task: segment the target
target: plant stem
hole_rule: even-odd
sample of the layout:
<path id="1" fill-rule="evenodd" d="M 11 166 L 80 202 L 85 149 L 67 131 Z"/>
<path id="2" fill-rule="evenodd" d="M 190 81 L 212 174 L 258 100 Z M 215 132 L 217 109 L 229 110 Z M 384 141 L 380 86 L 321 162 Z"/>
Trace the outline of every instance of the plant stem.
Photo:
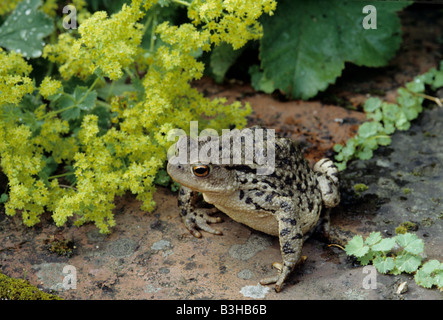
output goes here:
<path id="1" fill-rule="evenodd" d="M 128 68 L 126 68 L 128 67 L 124 68 L 125 72 L 128 74 L 132 81 L 135 81 L 133 80 L 137 79 L 133 72 Z"/>
<path id="2" fill-rule="evenodd" d="M 150 15 L 144 25 L 143 29 L 142 33 L 143 31 L 143 36 L 150 25 L 152 21 L 153 17 L 154 16 Z"/>
<path id="3" fill-rule="evenodd" d="M 184 5 L 188 7 L 189 7 L 191 3 L 185 2 L 187 1 L 177 0 L 172 0 L 172 2 L 174 2 L 178 4 Z"/>
<path id="4" fill-rule="evenodd" d="M 48 69 L 45 76 L 49 76 L 51 75 L 53 70 L 54 64 L 53 62 L 50 62 Z M 53 32 L 50 37 L 50 44 L 54 44 L 56 41 L 56 33 Z"/>
<path id="5" fill-rule="evenodd" d="M 443 102 L 442 104 L 443 99 L 440 99 L 436 97 L 427 95 L 426 94 L 418 93 L 414 92 L 410 90 L 407 90 L 414 95 L 419 96 L 432 101 L 436 103 L 439 107 L 441 107 L 443 106 Z"/>
<path id="6" fill-rule="evenodd" d="M 154 13 L 152 27 L 151 37 L 150 42 L 150 52 L 153 52 L 155 43 L 155 37 L 156 39 L 155 33 L 155 29 L 157 25 L 157 15 L 158 14 Z"/>
<path id="7" fill-rule="evenodd" d="M 109 103 L 99 100 L 97 100 L 96 103 L 97 104 L 105 107 L 110 109 L 112 107 Z"/>
<path id="8" fill-rule="evenodd" d="M 373 139 L 382 138 L 390 138 L 390 136 L 388 135 L 375 135 L 377 136 L 372 136 L 368 138 L 364 141 L 362 145 L 363 145 L 368 141 Z"/>
<path id="9" fill-rule="evenodd" d="M 115 82 L 117 81 L 112 81 L 111 85 L 110 85 L 108 93 L 106 99 L 108 99 L 111 95 L 114 88 Z"/>
<path id="10" fill-rule="evenodd" d="M 48 181 L 50 179 L 53 179 L 67 176 L 76 174 L 73 172 L 69 172 L 61 174 L 48 177 Z"/>
<path id="11" fill-rule="evenodd" d="M 344 247 L 340 246 L 342 245 L 336 244 L 332 243 L 334 244 L 329 244 L 328 247 L 334 246 L 339 248 L 343 250 L 344 251 L 345 250 Z"/>
<path id="12" fill-rule="evenodd" d="M 100 79 L 98 76 L 89 88 L 85 95 L 83 97 L 79 102 L 80 103 L 82 103 L 93 89 Z"/>
<path id="13" fill-rule="evenodd" d="M 41 120 L 43 119 L 57 114 L 73 108 L 78 106 L 78 104 L 81 104 L 86 98 L 93 89 L 100 79 L 100 78 L 97 77 L 90 87 L 89 87 L 87 92 L 86 93 L 79 102 L 74 104 L 74 105 L 61 109 L 52 111 L 41 117 L 37 118 L 37 120 Z"/>
<path id="14" fill-rule="evenodd" d="M 72 186 L 59 184 L 59 187 L 68 188 L 72 189 L 76 191 L 77 191 L 77 188 L 76 188 Z"/>

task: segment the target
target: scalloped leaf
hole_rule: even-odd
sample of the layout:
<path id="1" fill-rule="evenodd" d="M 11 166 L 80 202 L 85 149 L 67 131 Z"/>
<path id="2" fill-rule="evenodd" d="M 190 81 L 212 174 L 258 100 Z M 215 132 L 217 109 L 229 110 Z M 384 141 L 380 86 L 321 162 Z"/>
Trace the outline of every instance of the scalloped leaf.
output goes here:
<path id="1" fill-rule="evenodd" d="M 424 251 L 424 243 L 422 239 L 418 238 L 415 234 L 410 233 L 406 233 L 404 234 L 400 234 L 396 236 L 396 240 L 399 245 L 404 248 L 405 251 L 412 254 L 418 254 Z"/>
<path id="2" fill-rule="evenodd" d="M 351 239 L 345 247 L 345 250 L 348 255 L 353 255 L 357 257 L 357 258 L 362 257 L 369 252 L 369 247 L 364 245 L 364 242 L 362 237 L 358 235 Z"/>
<path id="3" fill-rule="evenodd" d="M 401 27 L 400 20 L 396 13 L 413 2 L 367 2 L 363 4 L 358 1 L 324 0 L 294 1 L 288 0 L 280 0 L 275 13 L 272 17 L 263 17 L 263 23 L 264 35 L 261 41 L 260 50 L 261 63 L 266 79 L 273 81 L 275 87 L 283 91 L 290 97 L 306 99 L 313 97 L 320 91 L 324 90 L 340 76 L 346 62 L 350 62 L 364 66 L 377 67 L 386 65 L 396 52 L 401 42 Z M 377 10 L 377 29 L 364 29 L 362 23 L 367 14 L 362 13 L 363 5 L 374 4 Z"/>
<path id="4" fill-rule="evenodd" d="M 21 54 L 25 57 L 37 58 L 41 56 L 44 44 L 42 40 L 53 31 L 54 27 L 53 20 L 45 14 L 37 9 L 41 4 L 41 0 L 24 0 L 18 4 L 14 10 L 0 28 L 0 46 L 7 48 L 9 50 L 13 50 Z"/>

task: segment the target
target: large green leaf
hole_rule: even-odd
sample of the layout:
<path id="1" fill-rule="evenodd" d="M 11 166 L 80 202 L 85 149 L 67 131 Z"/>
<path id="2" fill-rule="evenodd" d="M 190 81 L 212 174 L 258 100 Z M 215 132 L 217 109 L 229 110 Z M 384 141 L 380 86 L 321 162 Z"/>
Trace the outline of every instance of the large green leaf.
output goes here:
<path id="1" fill-rule="evenodd" d="M 264 36 L 261 41 L 260 55 L 265 77 L 273 81 L 274 87 L 283 91 L 291 97 L 306 99 L 312 97 L 332 83 L 340 76 L 346 62 L 351 62 L 358 65 L 377 67 L 385 65 L 393 57 L 401 42 L 401 24 L 396 12 L 410 4 L 410 2 L 369 2 L 334 0 L 283 0 L 278 2 L 277 9 L 273 17 L 263 17 Z M 362 20 L 368 15 L 362 13 L 363 7 L 369 4 L 375 5 L 377 12 L 377 29 L 364 29 Z"/>
<path id="2" fill-rule="evenodd" d="M 22 0 L 16 7 L 0 28 L 0 46 L 4 47 L 22 54 L 25 57 L 37 58 L 41 56 L 44 44 L 43 43 L 43 39 L 51 33 L 54 27 L 52 19 L 47 16 L 42 12 L 36 9 L 41 5 L 41 0 Z"/>
<path id="3" fill-rule="evenodd" d="M 245 48 L 243 47 L 239 49 L 234 50 L 230 44 L 223 42 L 218 46 L 214 48 L 210 57 L 210 67 L 215 79 L 219 83 L 224 80 L 225 75 L 229 69 L 241 54 Z"/>

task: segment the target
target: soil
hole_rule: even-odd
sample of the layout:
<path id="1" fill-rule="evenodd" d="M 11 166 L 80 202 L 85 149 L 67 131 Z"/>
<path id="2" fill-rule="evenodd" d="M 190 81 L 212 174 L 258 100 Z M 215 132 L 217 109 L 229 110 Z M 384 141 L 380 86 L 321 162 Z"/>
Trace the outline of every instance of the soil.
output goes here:
<path id="1" fill-rule="evenodd" d="M 156 209 L 151 213 L 141 211 L 139 202 L 130 194 L 116 199 L 115 217 L 117 224 L 110 235 L 101 235 L 94 225 L 56 227 L 48 213 L 36 227 L 29 228 L 23 225 L 19 216 L 9 217 L 0 211 L 0 272 L 11 277 L 23 278 L 47 292 L 53 292 L 66 299 L 443 299 L 443 294 L 435 289 L 426 289 L 416 285 L 411 275 L 383 275 L 375 273 L 375 286 L 365 286 L 367 277 L 373 270 L 359 266 L 339 248 L 312 237 L 306 242 L 302 252 L 308 259 L 292 273 L 282 293 L 275 293 L 271 286 L 260 286 L 257 281 L 273 274 L 272 263 L 281 261 L 278 240 L 237 223 L 222 213 L 217 213 L 225 222 L 213 226 L 223 232 L 223 237 L 204 233 L 201 239 L 194 238 L 184 227 L 178 214 L 176 194 L 168 189 L 159 187 L 155 195 Z M 443 46 L 443 32 L 442 5 L 414 5 L 401 14 L 404 40 L 395 58 L 386 67 L 373 69 L 348 65 L 336 84 L 311 101 L 288 101 L 278 94 L 268 95 L 256 91 L 248 84 L 233 80 L 218 85 L 208 78 L 195 82 L 195 86 L 209 97 L 224 97 L 250 103 L 254 111 L 247 122 L 274 128 L 279 133 L 301 141 L 306 157 L 313 162 L 325 156 L 333 157 L 332 146 L 336 143 L 343 143 L 354 134 L 365 116 L 361 111 L 362 103 L 370 96 L 380 96 L 389 101 L 395 100 L 395 91 L 415 76 L 439 65 Z M 380 231 L 384 237 L 394 235 L 396 227 L 409 220 L 417 227 L 416 234 L 425 241 L 425 258 L 443 260 L 443 141 L 439 138 L 443 133 L 443 109 L 430 105 L 406 132 L 394 133 L 391 146 L 378 149 L 371 161 L 353 161 L 340 175 L 342 203 L 332 210 L 332 224 L 365 236 L 374 231 Z M 399 284 L 406 281 L 408 286 L 404 293 L 396 294 Z M 357 193 L 354 189 L 355 184 L 365 184 L 369 189 Z"/>

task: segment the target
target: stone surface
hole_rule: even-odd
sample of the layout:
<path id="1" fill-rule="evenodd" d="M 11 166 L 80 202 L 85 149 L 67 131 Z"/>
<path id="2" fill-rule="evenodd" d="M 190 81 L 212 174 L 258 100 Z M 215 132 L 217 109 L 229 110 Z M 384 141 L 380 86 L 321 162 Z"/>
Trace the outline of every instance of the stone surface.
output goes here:
<path id="1" fill-rule="evenodd" d="M 259 280 L 274 273 L 272 262 L 280 262 L 278 239 L 257 232 L 237 223 L 220 213 L 224 221 L 216 226 L 223 232 L 223 237 L 204 233 L 201 239 L 195 238 L 188 233 L 178 216 L 175 193 L 160 187 L 155 196 L 158 206 L 152 214 L 141 211 L 138 202 L 131 195 L 118 199 L 115 211 L 117 225 L 110 235 L 101 235 L 93 225 L 58 228 L 48 218 L 37 227 L 29 228 L 23 226 L 19 218 L 2 216 L 0 224 L 1 272 L 13 277 L 24 277 L 45 290 L 53 290 L 66 299 L 400 299 L 442 299 L 442 292 L 418 287 L 410 275 L 397 276 L 376 274 L 373 270 L 354 265 L 342 250 L 312 238 L 306 242 L 303 251 L 308 260 L 296 269 L 282 292 L 278 294 L 269 286 L 258 285 Z M 443 141 L 439 138 L 443 133 L 443 109 L 435 108 L 424 112 L 408 131 L 395 133 L 391 146 L 379 149 L 372 160 L 352 162 L 342 176 L 342 188 L 343 200 L 340 206 L 332 212 L 332 223 L 365 235 L 378 230 L 385 236 L 393 235 L 397 226 L 404 221 L 414 221 L 418 226 L 417 235 L 425 241 L 425 258 L 442 260 L 443 252 L 443 151 Z M 56 255 L 48 250 L 48 240 L 53 236 L 74 241 L 74 252 L 70 258 Z M 62 270 L 67 265 L 75 266 L 78 288 L 65 290 L 62 281 L 68 274 Z M 372 273 L 376 275 L 376 289 L 365 289 L 366 277 Z M 353 187 L 357 183 L 365 183 L 369 188 L 357 195 Z M 395 293 L 400 283 L 408 283 L 408 291 L 399 295 Z"/>
<path id="2" fill-rule="evenodd" d="M 140 210 L 140 203 L 131 194 L 116 199 L 115 218 L 117 224 L 110 235 L 101 235 L 93 224 L 76 227 L 69 223 L 60 229 L 55 226 L 49 214 L 44 215 L 41 223 L 31 229 L 23 225 L 20 216 L 7 217 L 0 208 L 0 272 L 12 277 L 25 278 L 45 291 L 53 291 L 67 299 L 356 299 L 443 299 L 443 294 L 435 289 L 425 289 L 416 285 L 411 275 L 379 275 L 370 267 L 357 266 L 340 248 L 328 245 L 312 237 L 304 244 L 303 253 L 308 259 L 295 270 L 281 293 L 275 293 L 271 286 L 260 286 L 257 281 L 275 273 L 272 264 L 281 260 L 277 239 L 252 230 L 231 220 L 221 212 L 217 214 L 225 221 L 215 227 L 223 232 L 223 237 L 204 233 L 201 239 L 194 238 L 183 225 L 178 214 L 176 194 L 165 188 L 159 188 L 154 197 L 158 207 L 151 214 Z M 394 235 L 396 226 L 405 221 L 414 221 L 419 228 L 414 232 L 425 241 L 425 259 L 443 259 L 443 121 L 443 108 L 433 108 L 425 111 L 406 132 L 398 132 L 393 135 L 391 145 L 377 150 L 373 159 L 366 161 L 353 161 L 341 175 L 342 202 L 332 213 L 332 224 L 365 235 L 378 230 L 385 236 Z M 224 96 L 231 100 L 249 101 L 254 110 L 249 123 L 266 125 L 303 142 L 309 159 L 316 160 L 325 155 L 332 156 L 330 149 L 334 143 L 345 141 L 365 118 L 363 114 L 332 105 L 342 100 L 349 107 L 358 108 L 371 91 L 385 91 L 387 101 L 395 100 L 395 90 L 413 77 L 440 63 L 442 43 L 436 40 L 443 29 L 443 23 L 437 11 L 412 11 L 402 14 L 404 29 L 404 41 L 398 54 L 386 68 L 364 68 L 356 70 L 348 65 L 343 76 L 316 101 L 278 101 L 272 97 L 254 92 L 250 86 L 236 83 L 219 86 L 204 80 L 196 85 L 210 97 Z M 72 241 L 74 245 L 72 255 L 60 256 L 49 251 L 52 242 L 64 240 Z M 353 186 L 359 183 L 367 184 L 368 190 L 356 193 Z M 71 278 L 75 272 L 75 289 L 63 282 Z M 396 295 L 399 285 L 406 282 L 408 290 Z M 0 188 L 5 185 L 0 174 Z"/>

